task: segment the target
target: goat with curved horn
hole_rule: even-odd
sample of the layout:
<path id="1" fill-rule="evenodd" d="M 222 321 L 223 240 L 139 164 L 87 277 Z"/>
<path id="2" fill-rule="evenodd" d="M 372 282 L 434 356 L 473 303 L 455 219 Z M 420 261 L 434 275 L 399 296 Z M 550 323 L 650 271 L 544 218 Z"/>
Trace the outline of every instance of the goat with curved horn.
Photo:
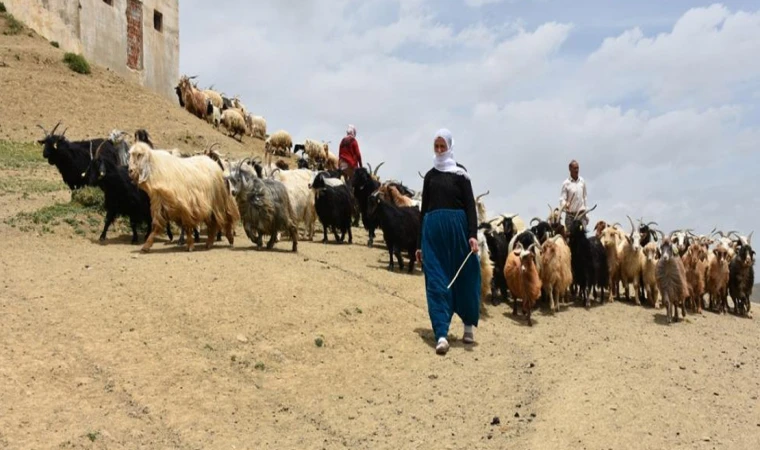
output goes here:
<path id="1" fill-rule="evenodd" d="M 368 171 L 371 175 L 372 173 L 372 167 L 370 163 L 367 163 Z"/>
<path id="2" fill-rule="evenodd" d="M 480 200 L 481 198 L 490 194 L 490 190 L 489 190 L 484 193 L 479 195 L 475 198 L 476 202 Z"/>
<path id="3" fill-rule="evenodd" d="M 379 169 L 384 163 L 384 161 L 383 161 L 376 167 L 372 173 L 375 176 L 377 176 L 377 173 Z"/>
<path id="4" fill-rule="evenodd" d="M 531 219 L 530 224 L 532 226 L 534 222 L 534 221 L 538 223 L 542 222 L 540 221 L 542 220 L 538 217 L 535 217 Z"/>
<path id="5" fill-rule="evenodd" d="M 629 215 L 626 215 L 626 216 L 628 219 L 632 228 L 631 234 L 633 234 L 635 232 L 635 228 L 634 223 L 632 219 Z"/>
<path id="6" fill-rule="evenodd" d="M 418 174 L 420 178 L 424 180 L 425 177 L 418 171 Z"/>
<path id="7" fill-rule="evenodd" d="M 574 219 L 577 220 L 579 220 L 583 218 L 589 213 L 593 211 L 597 208 L 598 205 L 596 203 L 591 209 L 585 210 L 579 212 Z"/>

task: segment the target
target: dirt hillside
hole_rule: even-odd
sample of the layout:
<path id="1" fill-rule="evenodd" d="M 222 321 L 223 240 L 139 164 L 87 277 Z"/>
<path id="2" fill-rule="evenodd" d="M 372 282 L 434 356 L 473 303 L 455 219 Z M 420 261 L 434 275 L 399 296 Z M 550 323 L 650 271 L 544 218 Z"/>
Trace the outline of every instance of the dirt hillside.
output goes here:
<path id="1" fill-rule="evenodd" d="M 59 62 L 63 54 L 40 38 L 25 34 L 0 37 L 0 194 L 0 234 L 4 241 L 0 272 L 0 448 L 197 449 L 424 449 L 756 449 L 760 440 L 760 331 L 756 320 L 709 313 L 688 315 L 685 322 L 666 326 L 663 311 L 619 301 L 589 309 L 569 305 L 558 313 L 536 312 L 532 329 L 506 305 L 489 306 L 476 331 L 477 345 L 467 348 L 461 344 L 462 324 L 455 318 L 451 326 L 452 349 L 446 357 L 435 356 L 421 272 L 410 275 L 386 271 L 387 252 L 366 246 L 366 233 L 354 228 L 354 246 L 302 242 L 294 255 L 285 241 L 269 252 L 256 252 L 239 225 L 234 247 L 225 242 L 190 253 L 161 239 L 150 254 L 141 254 L 122 228 L 111 231 L 104 245 L 97 241 L 103 217 L 72 202 L 56 170 L 42 161 L 40 147 L 25 142 L 39 138 L 35 123 L 53 124 L 62 117 L 74 137 L 101 134 L 115 128 L 148 127 L 160 142 L 180 144 L 189 133 L 191 147 L 224 137 L 229 153 L 259 151 L 260 141 L 238 145 L 168 102 L 97 67 L 91 78 L 73 74 Z"/>
<path id="2" fill-rule="evenodd" d="M 16 141 L 30 141 L 42 138 L 42 131 L 35 125 L 40 124 L 49 130 L 61 119 L 63 127 L 68 127 L 67 136 L 71 139 L 83 139 L 106 136 L 113 128 L 133 133 L 135 129 L 144 128 L 150 132 L 156 145 L 190 151 L 201 150 L 213 142 L 220 142 L 224 153 L 235 155 L 263 154 L 263 141 L 246 136 L 241 144 L 181 108 L 176 99 L 170 100 L 125 80 L 110 70 L 91 64 L 92 74 L 84 75 L 73 72 L 62 62 L 64 51 L 54 47 L 45 39 L 27 29 L 16 35 L 0 35 L 0 90 L 2 94 L 2 107 L 0 111 L 0 138 Z M 0 33 L 9 31 L 7 25 L 0 23 Z"/>

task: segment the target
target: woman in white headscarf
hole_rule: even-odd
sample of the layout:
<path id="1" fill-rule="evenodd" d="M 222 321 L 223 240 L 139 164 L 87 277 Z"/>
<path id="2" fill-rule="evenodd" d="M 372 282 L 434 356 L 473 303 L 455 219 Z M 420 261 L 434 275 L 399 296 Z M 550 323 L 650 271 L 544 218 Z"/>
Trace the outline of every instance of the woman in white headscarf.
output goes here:
<path id="1" fill-rule="evenodd" d="M 450 323 L 455 312 L 465 324 L 463 340 L 466 345 L 474 343 L 474 327 L 478 325 L 480 298 L 480 271 L 478 257 L 470 257 L 451 288 L 447 287 L 469 253 L 478 253 L 476 207 L 470 177 L 465 168 L 455 161 L 453 152 L 454 142 L 448 129 L 440 129 L 434 137 L 434 167 L 425 175 L 422 198 L 422 225 L 418 243 L 417 258 L 420 263 L 424 261 L 423 270 L 425 277 L 428 310 L 436 340 L 436 353 L 445 355 L 449 348 L 447 337 Z"/>

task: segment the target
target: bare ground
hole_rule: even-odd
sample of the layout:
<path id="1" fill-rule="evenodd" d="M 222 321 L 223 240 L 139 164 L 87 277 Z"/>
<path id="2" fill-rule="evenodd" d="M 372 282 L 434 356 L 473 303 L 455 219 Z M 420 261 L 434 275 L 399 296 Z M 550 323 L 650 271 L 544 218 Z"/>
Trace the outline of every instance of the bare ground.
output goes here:
<path id="1" fill-rule="evenodd" d="M 296 255 L 284 241 L 271 252 L 256 252 L 239 227 L 234 247 L 218 242 L 213 249 L 190 253 L 159 241 L 151 254 L 140 254 L 127 235 L 112 232 L 106 245 L 97 243 L 97 233 L 75 235 L 67 224 L 57 225 L 51 232 L 25 231 L 7 224 L 7 219 L 70 198 L 62 183 L 60 191 L 31 193 L 0 192 L 0 233 L 4 238 L 0 274 L 0 448 L 182 448 L 404 448 L 755 449 L 760 441 L 760 334 L 755 320 L 705 313 L 667 327 L 663 311 L 617 302 L 586 310 L 572 305 L 555 315 L 539 311 L 531 329 L 505 305 L 489 306 L 476 332 L 477 346 L 461 346 L 461 322 L 452 323 L 453 347 L 446 357 L 435 356 L 421 274 L 388 273 L 386 252 L 365 247 L 366 235 L 357 229 L 352 246 L 302 242 Z M 210 140 L 225 138 L 175 106 L 98 68 L 90 80 L 71 74 L 59 62 L 61 54 L 40 37 L 0 36 L 0 57 L 11 67 L 0 67 L 0 137 L 21 141 L 37 139 L 36 120 L 53 123 L 62 117 L 81 136 L 151 124 L 160 140 L 179 145 L 187 132 Z M 35 178 L 48 183 L 59 179 L 53 168 L 40 164 L 31 171 L 3 169 L 0 179 Z M 229 142 L 230 152 L 261 151 Z M 35 54 L 53 62 L 33 64 Z M 65 98 L 77 106 L 56 106 Z M 5 55 L 19 53 L 20 64 Z"/>

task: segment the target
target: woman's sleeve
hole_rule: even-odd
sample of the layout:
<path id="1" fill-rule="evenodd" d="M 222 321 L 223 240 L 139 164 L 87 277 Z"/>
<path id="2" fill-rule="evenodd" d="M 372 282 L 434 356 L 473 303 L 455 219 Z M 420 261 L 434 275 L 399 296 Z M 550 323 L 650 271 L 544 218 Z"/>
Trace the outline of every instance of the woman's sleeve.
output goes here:
<path id="1" fill-rule="evenodd" d="M 427 210 L 429 205 L 429 199 L 430 191 L 428 187 L 429 183 L 430 171 L 424 177 L 423 185 L 422 198 L 421 211 L 420 226 L 418 235 L 417 240 L 417 249 L 421 249 L 422 227 L 422 221 Z"/>
<path id="2" fill-rule="evenodd" d="M 468 226 L 468 237 L 477 239 L 477 216 L 476 207 L 471 181 L 461 175 L 461 192 L 463 196 L 463 201 L 467 218 Z"/>

